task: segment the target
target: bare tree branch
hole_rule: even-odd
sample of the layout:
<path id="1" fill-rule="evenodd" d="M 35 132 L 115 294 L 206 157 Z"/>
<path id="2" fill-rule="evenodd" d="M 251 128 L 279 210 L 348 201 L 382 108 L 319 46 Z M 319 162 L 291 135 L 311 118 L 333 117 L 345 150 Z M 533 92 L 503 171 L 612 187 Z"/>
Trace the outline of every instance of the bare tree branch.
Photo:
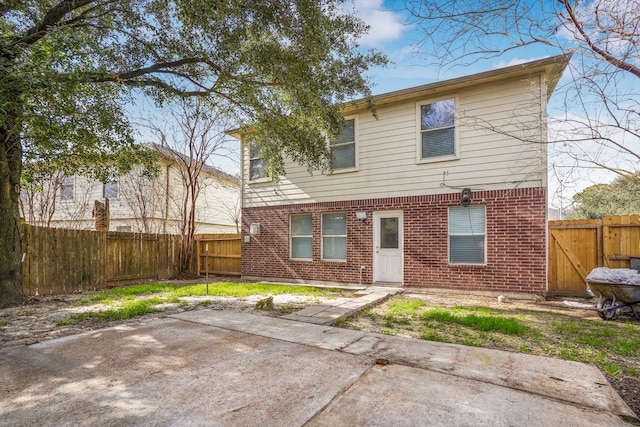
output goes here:
<path id="1" fill-rule="evenodd" d="M 198 215 L 200 207 L 199 200 L 202 192 L 206 185 L 205 170 L 214 170 L 208 164 L 213 156 L 217 155 L 224 148 L 225 138 L 224 131 L 227 125 L 224 111 L 219 109 L 210 110 L 205 104 L 199 101 L 190 102 L 186 100 L 173 105 L 170 112 L 174 125 L 168 130 L 162 129 L 159 124 L 149 123 L 148 127 L 157 135 L 161 142 L 161 153 L 173 161 L 179 173 L 181 185 L 181 189 L 174 189 L 174 195 L 180 217 L 180 233 L 183 237 L 182 249 L 184 256 L 183 270 L 189 270 L 193 268 L 193 247 L 194 237 L 199 224 Z"/>
<path id="2" fill-rule="evenodd" d="M 628 62 L 623 61 L 617 58 L 609 52 L 597 46 L 585 31 L 583 21 L 577 18 L 573 6 L 566 0 L 559 0 L 567 12 L 567 19 L 579 33 L 582 38 L 591 50 L 601 56 L 607 62 L 622 70 L 627 71 L 639 78 L 640 78 L 640 68 Z M 596 8 L 596 21 L 600 21 L 597 14 L 598 8 Z"/>

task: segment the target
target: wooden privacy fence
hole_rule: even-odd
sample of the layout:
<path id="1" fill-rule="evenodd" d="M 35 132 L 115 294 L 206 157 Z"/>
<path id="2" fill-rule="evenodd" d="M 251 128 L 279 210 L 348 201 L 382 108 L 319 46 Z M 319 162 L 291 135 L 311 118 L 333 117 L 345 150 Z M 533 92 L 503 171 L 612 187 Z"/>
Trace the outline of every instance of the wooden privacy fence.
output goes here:
<path id="1" fill-rule="evenodd" d="M 113 232 L 39 227 L 23 224 L 23 251 L 25 255 L 23 267 L 23 289 L 26 295 L 66 293 L 98 289 L 146 279 L 165 279 L 180 273 L 180 236 L 168 235 Z"/>
<path id="2" fill-rule="evenodd" d="M 165 279 L 176 275 L 180 270 L 180 236 L 172 235 L 146 234 L 122 232 L 107 232 L 106 237 L 106 252 L 104 257 L 105 267 L 105 281 L 110 282 L 137 281 L 143 279 Z"/>
<path id="3" fill-rule="evenodd" d="M 566 294 L 587 295 L 585 278 L 593 268 L 602 266 L 613 268 L 629 268 L 631 257 L 640 257 L 640 216 L 636 215 L 629 216 L 611 216 L 595 220 L 549 221 L 549 260 L 548 265 L 549 273 L 548 293 L 553 294 Z"/>
<path id="4" fill-rule="evenodd" d="M 197 271 L 200 276 L 205 276 L 206 274 L 231 275 L 241 275 L 241 234 L 202 234 L 196 236 Z"/>

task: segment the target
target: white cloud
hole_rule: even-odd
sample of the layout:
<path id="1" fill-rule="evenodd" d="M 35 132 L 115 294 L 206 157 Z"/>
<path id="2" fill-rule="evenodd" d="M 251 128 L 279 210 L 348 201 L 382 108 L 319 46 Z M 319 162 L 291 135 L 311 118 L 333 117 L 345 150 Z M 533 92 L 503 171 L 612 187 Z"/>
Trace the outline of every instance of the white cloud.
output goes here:
<path id="1" fill-rule="evenodd" d="M 387 51 L 387 54 L 391 60 L 397 63 L 401 63 L 408 59 L 408 60 L 412 60 L 419 56 L 423 55 L 419 44 L 415 43 L 402 46 L 397 49 L 392 49 Z"/>
<path id="2" fill-rule="evenodd" d="M 345 11 L 355 11 L 355 14 L 368 25 L 370 26 L 369 32 L 359 40 L 362 45 L 379 48 L 386 43 L 397 40 L 401 38 L 406 27 L 403 21 L 403 16 L 399 13 L 384 8 L 383 4 L 383 0 L 352 0 L 351 4 L 345 4 Z"/>

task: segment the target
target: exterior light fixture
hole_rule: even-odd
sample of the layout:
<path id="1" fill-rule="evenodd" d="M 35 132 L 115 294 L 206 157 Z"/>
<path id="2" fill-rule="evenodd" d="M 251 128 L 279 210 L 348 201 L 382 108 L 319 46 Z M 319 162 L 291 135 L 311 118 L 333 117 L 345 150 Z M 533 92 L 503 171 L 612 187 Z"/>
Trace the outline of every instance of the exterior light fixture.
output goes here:
<path id="1" fill-rule="evenodd" d="M 466 188 L 462 190 L 460 198 L 460 204 L 464 207 L 468 207 L 471 203 L 471 190 L 470 188 Z"/>

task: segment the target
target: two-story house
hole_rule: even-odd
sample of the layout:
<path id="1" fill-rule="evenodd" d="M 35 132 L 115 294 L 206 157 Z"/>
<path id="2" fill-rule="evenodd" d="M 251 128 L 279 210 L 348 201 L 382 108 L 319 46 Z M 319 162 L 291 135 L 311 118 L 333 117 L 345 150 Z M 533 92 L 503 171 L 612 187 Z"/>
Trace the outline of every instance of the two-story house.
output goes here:
<path id="1" fill-rule="evenodd" d="M 242 177 L 242 273 L 244 278 L 309 282 L 383 284 L 479 291 L 538 293 L 546 291 L 547 126 L 546 105 L 570 57 L 559 56 L 374 96 L 377 116 L 368 111 L 366 99 L 347 104 L 342 111 L 347 123 L 339 139 L 328 143 L 333 156 L 331 173 L 310 175 L 305 167 L 288 160 L 285 175 L 273 180 L 265 176 L 261 153 L 243 142 Z"/>
<path id="2" fill-rule="evenodd" d="M 145 177 L 140 166 L 115 181 L 104 183 L 81 176 L 63 176 L 61 172 L 55 174 L 32 190 L 24 189 L 21 195 L 21 213 L 26 222 L 36 225 L 80 229 L 96 229 L 96 201 L 104 205 L 108 198 L 109 209 L 108 230 L 115 231 L 180 234 L 183 222 L 184 198 L 187 190 L 181 171 L 184 155 L 169 148 L 154 144 L 149 145 L 157 153 L 159 174 L 154 178 Z M 237 177 L 205 164 L 199 174 L 198 181 L 200 192 L 196 202 L 195 217 L 196 233 L 238 233 L 240 217 L 240 181 Z"/>

